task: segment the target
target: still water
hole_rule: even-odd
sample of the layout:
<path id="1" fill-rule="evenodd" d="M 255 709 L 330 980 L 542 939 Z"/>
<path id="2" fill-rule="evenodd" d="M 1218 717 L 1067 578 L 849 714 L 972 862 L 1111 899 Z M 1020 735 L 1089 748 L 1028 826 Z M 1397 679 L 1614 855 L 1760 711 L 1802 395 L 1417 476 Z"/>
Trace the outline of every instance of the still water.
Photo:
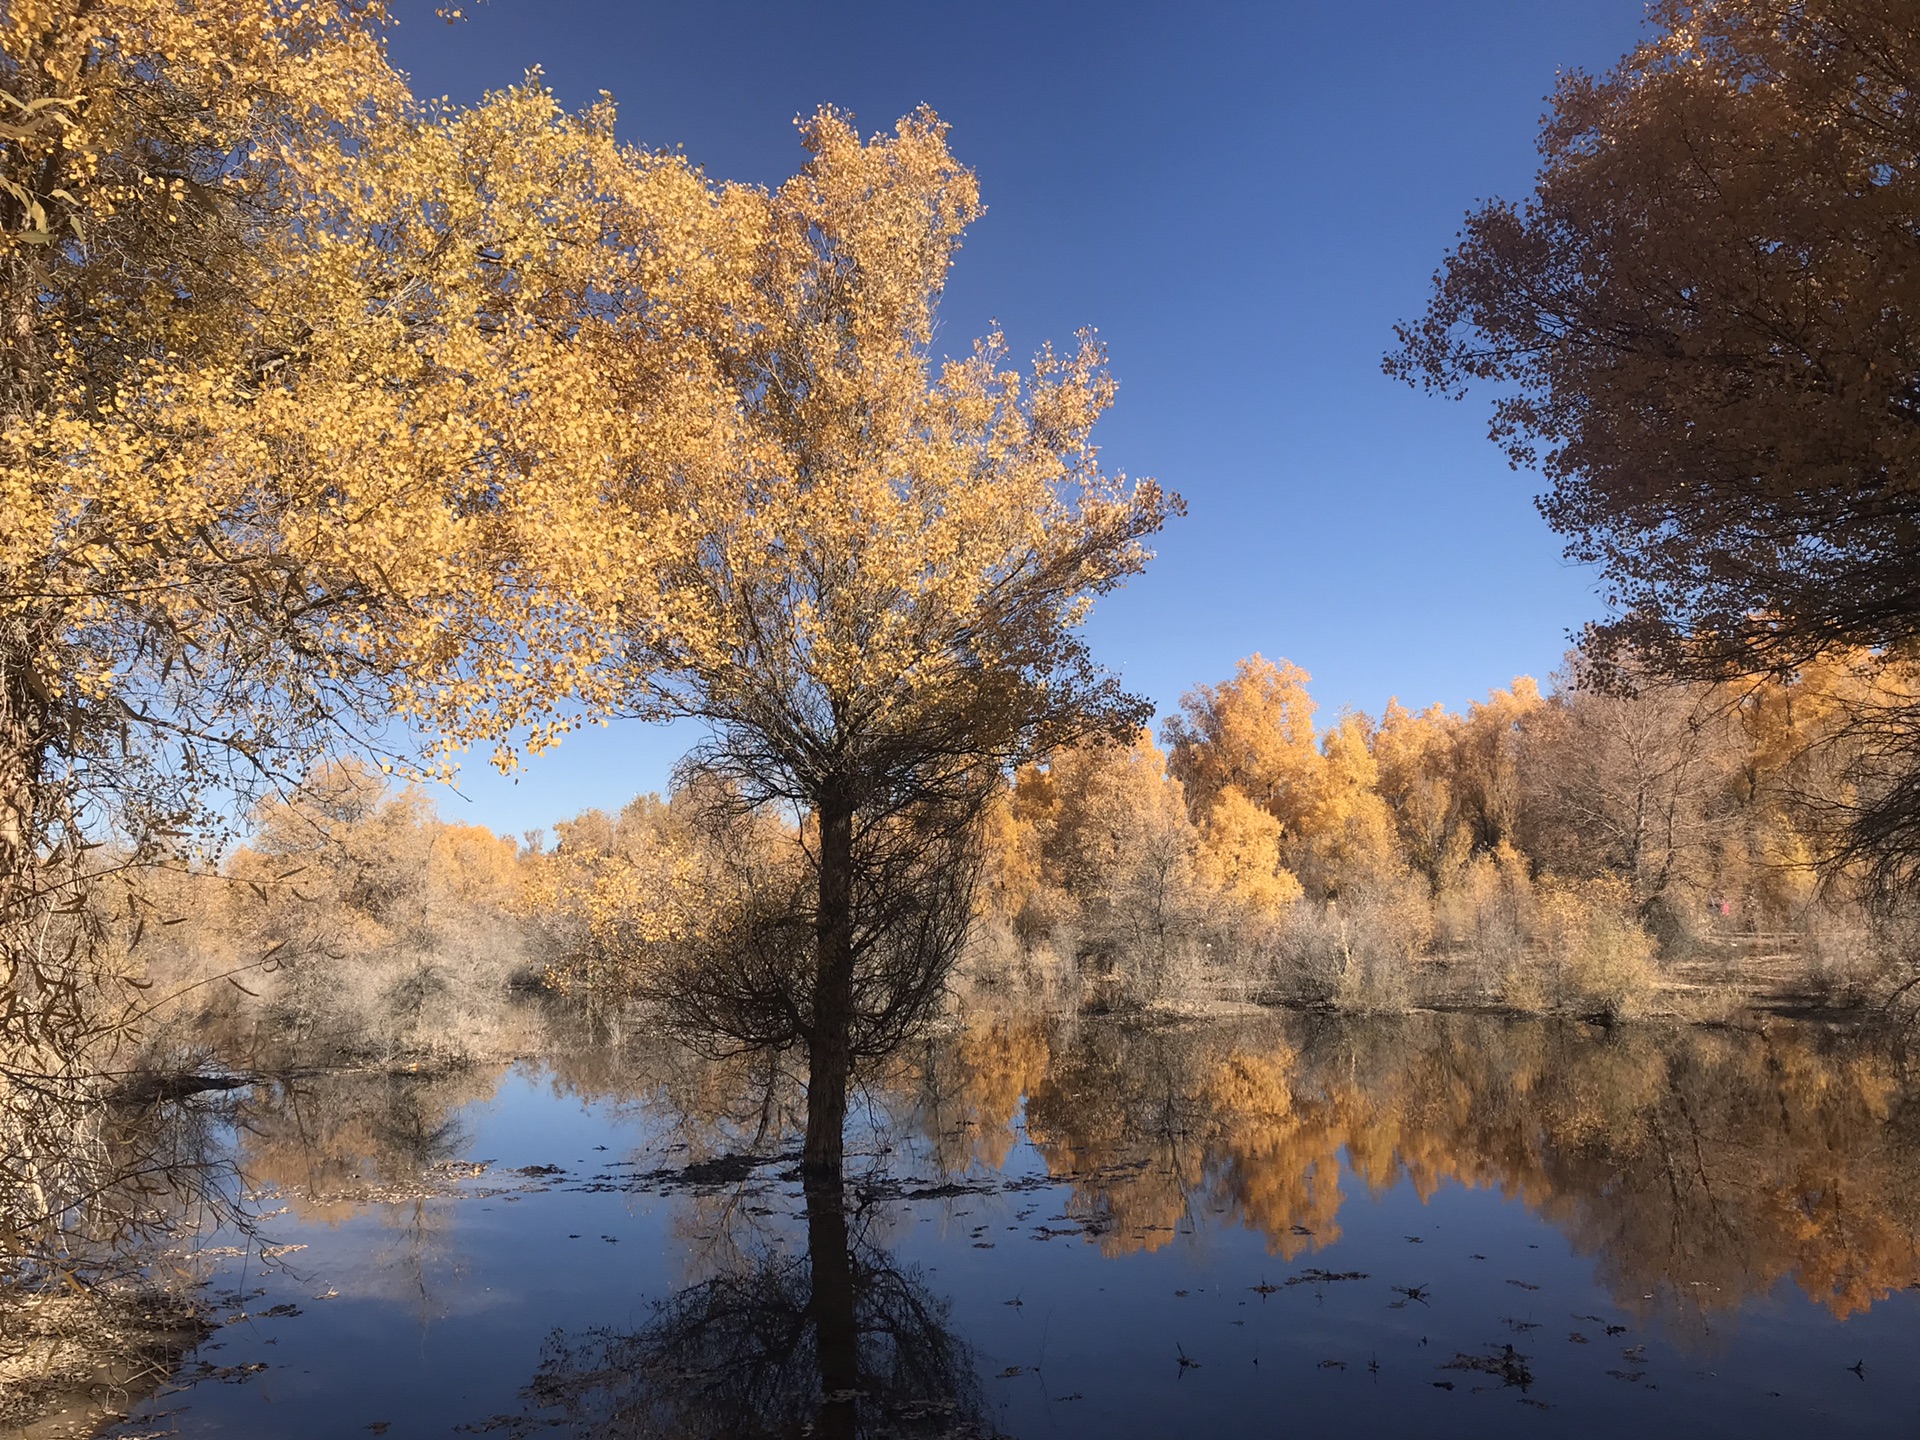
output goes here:
<path id="1" fill-rule="evenodd" d="M 1920 1429 L 1920 1083 L 1898 1054 L 1812 1026 L 1668 1031 L 1423 1015 L 1361 1024 L 1285 1015 L 1177 1026 L 977 1024 L 873 1081 L 859 1110 L 849 1213 L 807 1217 L 788 1136 L 792 1088 L 781 1074 L 654 1053 L 606 1052 L 431 1078 L 328 1075 L 257 1093 L 235 1115 L 236 1158 L 268 1210 L 266 1249 L 204 1241 L 225 1321 L 117 1436 L 1257 1436 L 1297 1432 L 1350 1435 L 1911 1435 Z"/>

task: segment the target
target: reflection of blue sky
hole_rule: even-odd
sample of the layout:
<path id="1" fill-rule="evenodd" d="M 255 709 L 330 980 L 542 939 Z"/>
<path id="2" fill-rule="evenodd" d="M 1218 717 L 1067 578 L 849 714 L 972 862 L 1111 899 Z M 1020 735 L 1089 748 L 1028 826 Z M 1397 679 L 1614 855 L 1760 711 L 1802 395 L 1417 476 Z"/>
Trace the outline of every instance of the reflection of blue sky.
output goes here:
<path id="1" fill-rule="evenodd" d="M 951 1307 L 951 1328 L 974 1349 L 1000 1424 L 1008 1434 L 1100 1437 L 1325 1433 L 1349 1435 L 1885 1434 L 1891 1418 L 1920 1413 L 1920 1377 L 1909 1365 L 1920 1297 L 1902 1292 L 1839 1325 L 1785 1282 L 1766 1300 L 1677 1333 L 1612 1302 L 1603 1282 L 1604 1261 L 1582 1254 L 1519 1199 L 1447 1183 L 1424 1205 L 1407 1179 L 1378 1193 L 1346 1171 L 1338 1242 L 1288 1263 L 1269 1253 L 1266 1239 L 1196 1196 L 1194 1221 L 1161 1250 L 1112 1258 L 1076 1236 L 1034 1237 L 1067 1206 L 1065 1186 L 894 1203 L 867 1235 Z M 561 1095 L 539 1075 L 515 1070 L 492 1098 L 462 1111 L 472 1158 L 494 1161 L 480 1188 L 516 1183 L 506 1170 L 555 1163 L 569 1174 L 548 1190 L 428 1202 L 429 1222 L 415 1235 L 413 1205 L 374 1206 L 343 1225 L 274 1223 L 272 1239 L 302 1243 L 299 1278 L 246 1271 L 253 1314 L 290 1301 L 303 1313 L 230 1326 L 196 1357 L 218 1366 L 268 1365 L 244 1385 L 204 1383 L 176 1397 L 178 1434 L 333 1439 L 385 1419 L 393 1436 L 432 1435 L 514 1410 L 550 1332 L 638 1328 L 652 1301 L 701 1276 L 702 1201 L 567 1188 L 587 1177 L 653 1168 L 640 1109 Z M 1460 1351 L 1485 1354 L 1511 1342 L 1528 1356 L 1544 1416 L 1471 1373 L 1438 1368 Z M 1308 1269 L 1367 1272 L 1368 1280 L 1252 1291 Z M 1044 1163 L 1023 1139 L 1006 1166 L 1009 1177 L 1043 1175 Z M 757 1224 L 777 1242 L 787 1204 L 778 1185 Z M 1429 1303 L 1393 1306 L 1395 1285 L 1427 1287 Z M 1864 1359 L 1868 1383 L 1844 1368 Z M 1182 1351 L 1201 1366 L 1180 1374 Z"/>
<path id="2" fill-rule="evenodd" d="M 798 166 L 791 117 L 831 100 L 877 129 L 924 100 L 953 122 L 956 151 L 980 172 L 989 213 L 968 239 L 950 290 L 940 345 L 961 350 L 997 316 L 1018 354 L 1094 323 L 1109 342 L 1122 393 L 1102 441 L 1112 466 L 1159 477 L 1189 498 L 1191 515 L 1165 536 L 1155 568 L 1095 616 L 1096 649 L 1166 711 L 1191 684 L 1219 679 L 1254 649 L 1303 664 L 1327 715 L 1348 704 L 1379 713 L 1389 695 L 1457 706 L 1524 671 L 1544 678 L 1596 600 L 1530 507 L 1536 480 L 1512 474 L 1485 436 L 1485 397 L 1457 406 L 1412 394 L 1379 373 L 1394 321 L 1418 313 L 1429 278 L 1467 208 L 1482 197 L 1523 194 L 1534 167 L 1533 130 L 1559 68 L 1607 66 L 1637 38 L 1643 0 L 1487 0 L 1437 5 L 1425 0 L 1287 0 L 1178 6 L 1112 0 L 790 4 L 667 5 L 660 0 L 488 0 L 452 29 L 431 18 L 436 0 L 404 0 L 394 51 L 422 92 L 468 100 L 540 63 L 565 102 L 587 103 L 604 87 L 622 103 L 622 135 L 651 146 L 681 146 L 715 176 L 773 183 Z M 578 736 L 513 787 L 473 764 L 470 807 L 448 801 L 446 813 L 513 833 L 663 784 L 685 741 L 624 724 L 616 733 Z"/>

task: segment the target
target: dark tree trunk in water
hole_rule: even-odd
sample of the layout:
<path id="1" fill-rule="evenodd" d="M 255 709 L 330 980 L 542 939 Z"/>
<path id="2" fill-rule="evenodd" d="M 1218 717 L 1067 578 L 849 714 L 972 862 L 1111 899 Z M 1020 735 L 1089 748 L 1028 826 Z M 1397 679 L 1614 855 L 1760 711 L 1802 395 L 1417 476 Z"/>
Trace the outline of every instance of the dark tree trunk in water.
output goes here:
<path id="1" fill-rule="evenodd" d="M 816 966 L 809 1054 L 807 1125 L 802 1162 L 803 1182 L 810 1193 L 828 1185 L 839 1195 L 844 1148 L 844 1131 L 851 1066 L 851 1020 L 853 969 L 853 806 L 837 793 L 822 800 L 817 812 L 820 829 L 819 902 L 816 923 Z"/>
<path id="2" fill-rule="evenodd" d="M 827 1183 L 809 1189 L 807 1206 L 811 1296 L 822 1399 L 815 1435 L 833 1440 L 852 1440 L 858 1430 L 859 1352 L 854 1263 L 849 1244 L 843 1191 L 837 1174 Z"/>

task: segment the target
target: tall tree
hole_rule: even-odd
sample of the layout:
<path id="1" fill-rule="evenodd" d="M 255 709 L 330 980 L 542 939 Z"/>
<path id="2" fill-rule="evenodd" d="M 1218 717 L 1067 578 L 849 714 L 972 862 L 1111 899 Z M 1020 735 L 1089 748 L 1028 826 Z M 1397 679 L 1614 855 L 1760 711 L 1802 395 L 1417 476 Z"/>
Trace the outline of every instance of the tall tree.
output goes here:
<path id="1" fill-rule="evenodd" d="M 0 23 L 0 477 L 0 1115 L 6 1160 L 0 1172 L 0 1276 L 27 1264 L 71 1264 L 74 1197 L 113 1193 L 94 1169 L 87 1117 L 131 998 L 105 948 L 97 905 L 100 841 L 120 840 L 120 858 L 136 862 L 211 812 L 200 797 L 221 775 L 273 767 L 324 723 L 320 695 L 339 688 L 323 663 L 299 665 L 302 643 L 322 638 L 328 588 L 270 535 L 285 491 L 265 477 L 219 461 L 222 415 L 286 371 L 300 319 L 264 301 L 291 215 L 278 201 L 303 195 L 335 116 L 355 130 L 405 93 L 378 62 L 375 6 L 318 5 L 298 19 L 249 4 L 49 3 L 10 6 Z"/>
<path id="2" fill-rule="evenodd" d="M 1311 676 L 1285 659 L 1277 664 L 1256 653 L 1238 662 L 1234 677 L 1216 686 L 1198 685 L 1181 698 L 1182 715 L 1169 719 L 1164 727 L 1170 773 L 1183 784 L 1189 804 L 1203 817 L 1220 794 L 1231 787 L 1278 819 L 1289 834 L 1298 833 L 1314 804 L 1321 761 L 1313 723 L 1315 705 L 1306 688 Z"/>
<path id="3" fill-rule="evenodd" d="M 1909 656 L 1920 639 L 1920 165 L 1920 12 L 1905 0 L 1662 0 L 1651 8 L 1656 34 L 1603 77 L 1574 73 L 1560 81 L 1539 141 L 1544 164 L 1525 202 L 1492 201 L 1469 215 L 1421 321 L 1401 326 L 1388 371 L 1449 394 L 1474 381 L 1503 385 L 1492 429 L 1517 466 L 1539 465 L 1551 485 L 1539 505 L 1576 560 L 1600 565 L 1617 612 L 1595 639 L 1676 675 L 1790 671 L 1816 656 L 1850 646 Z M 1920 865 L 1920 778 L 1910 778 L 1862 815 L 1855 833 Z"/>
<path id="4" fill-rule="evenodd" d="M 1092 600 L 1142 568 L 1148 537 L 1179 504 L 1154 484 L 1103 473 L 1089 432 L 1114 392 L 1091 336 L 1069 355 L 1044 350 L 1026 378 L 1007 368 L 999 336 L 942 365 L 931 356 L 936 305 L 963 228 L 981 212 L 974 178 L 949 153 L 945 126 L 924 109 L 865 144 L 846 117 L 826 109 L 801 127 L 810 158 L 801 174 L 774 191 L 726 190 L 749 242 L 734 253 L 745 277 L 729 326 L 712 330 L 710 356 L 732 386 L 730 407 L 712 417 L 715 456 L 676 522 L 695 539 L 653 584 L 666 605 L 644 610 L 617 534 L 605 537 L 571 575 L 571 601 L 610 637 L 596 686 L 618 686 L 627 712 L 702 719 L 712 736 L 691 762 L 751 805 L 785 807 L 801 821 L 810 881 L 802 910 L 769 921 L 800 942 L 803 972 L 766 967 L 745 996 L 712 964 L 685 975 L 687 1012 L 746 1043 L 802 1043 L 809 1056 L 807 1175 L 838 1184 L 849 1075 L 858 1056 L 887 1048 L 932 1009 L 964 926 L 966 851 L 974 822 L 1005 768 L 1080 737 L 1132 735 L 1150 708 L 1097 668 L 1077 630 Z M 616 502 L 652 479 L 637 473 L 610 486 Z"/>

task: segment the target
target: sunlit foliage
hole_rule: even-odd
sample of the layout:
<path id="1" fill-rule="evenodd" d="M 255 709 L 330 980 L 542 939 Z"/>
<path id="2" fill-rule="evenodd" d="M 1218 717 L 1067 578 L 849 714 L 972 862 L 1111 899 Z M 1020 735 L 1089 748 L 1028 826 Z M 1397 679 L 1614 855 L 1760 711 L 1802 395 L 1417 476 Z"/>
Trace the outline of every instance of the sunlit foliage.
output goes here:
<path id="1" fill-rule="evenodd" d="M 841 1107 L 854 1055 L 880 1052 L 934 1011 L 966 921 L 974 824 L 1000 769 L 1077 737 L 1125 732 L 1144 710 L 1095 665 L 1078 631 L 1090 603 L 1143 567 L 1146 540 L 1179 505 L 1156 486 L 1103 471 L 1090 432 L 1114 394 L 1099 345 L 1088 335 L 1069 353 L 1044 350 L 1026 374 L 1009 368 L 998 336 L 943 364 L 932 353 L 935 312 L 961 233 L 980 211 L 975 179 L 950 153 L 945 126 L 924 110 L 866 142 L 843 115 L 824 109 L 800 127 L 811 158 L 798 176 L 772 191 L 728 187 L 699 216 L 725 216 L 710 265 L 722 308 L 696 332 L 690 374 L 716 384 L 698 434 L 700 454 L 606 473 L 606 501 L 649 528 L 643 542 L 601 521 L 543 570 L 599 659 L 573 690 L 579 704 L 705 721 L 713 737 L 689 762 L 749 808 L 780 807 L 813 838 L 798 851 L 814 884 L 753 918 L 703 963 L 658 975 L 655 995 L 688 1024 L 740 1045 L 803 1044 L 816 1069 L 810 1102 Z M 809 1125 L 808 1169 L 826 1171 L 839 1146 L 840 1110 Z M 641 425 L 656 411 L 626 399 L 614 409 Z M 661 563 L 661 536 L 678 537 L 679 552 Z"/>
<path id="2" fill-rule="evenodd" d="M 1253 656 L 1224 684 L 1195 688 L 1167 729 L 1172 751 L 1068 750 L 1017 775 L 988 835 L 993 851 L 977 975 L 1021 980 L 1078 963 L 1089 994 L 1136 1003 L 1217 997 L 1298 999 L 1360 1010 L 1393 1010 L 1435 996 L 1616 1017 L 1677 1004 L 1678 966 L 1717 961 L 1736 983 L 1779 983 L 1740 958 L 1784 948 L 1795 984 L 1839 1000 L 1891 995 L 1903 982 L 1901 914 L 1879 919 L 1859 908 L 1863 882 L 1844 830 L 1867 774 L 1859 718 L 1893 682 L 1872 656 L 1836 657 L 1786 680 L 1756 684 L 1647 682 L 1633 695 L 1596 683 L 1578 654 L 1551 696 L 1524 676 L 1459 714 L 1389 705 L 1383 722 L 1350 712 L 1316 734 L 1303 671 Z"/>

